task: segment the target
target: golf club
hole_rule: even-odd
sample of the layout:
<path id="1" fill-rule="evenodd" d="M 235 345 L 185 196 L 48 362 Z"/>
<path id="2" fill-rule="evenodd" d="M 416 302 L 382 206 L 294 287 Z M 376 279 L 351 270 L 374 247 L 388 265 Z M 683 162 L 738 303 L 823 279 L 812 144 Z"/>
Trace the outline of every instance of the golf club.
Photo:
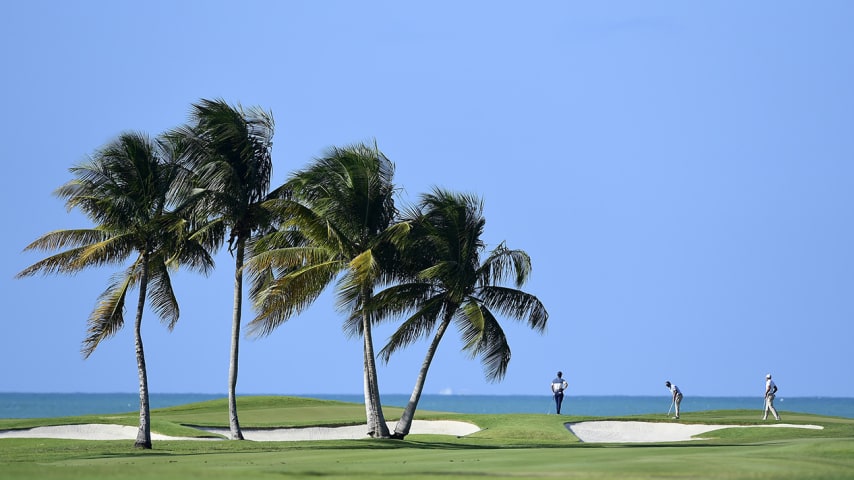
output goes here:
<path id="1" fill-rule="evenodd" d="M 669 416 L 670 416 L 670 413 L 673 407 L 674 403 L 675 402 L 671 401 L 670 406 L 666 415 Z"/>

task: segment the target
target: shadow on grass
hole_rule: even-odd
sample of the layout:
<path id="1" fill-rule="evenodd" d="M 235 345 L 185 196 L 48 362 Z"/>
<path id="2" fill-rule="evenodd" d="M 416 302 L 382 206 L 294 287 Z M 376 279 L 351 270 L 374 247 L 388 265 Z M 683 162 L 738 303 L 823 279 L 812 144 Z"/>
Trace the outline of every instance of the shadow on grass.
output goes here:
<path id="1" fill-rule="evenodd" d="M 387 440 L 360 440 L 347 444 L 338 443 L 328 445 L 318 442 L 291 442 L 281 450 L 311 449 L 316 450 L 363 450 L 367 449 L 378 450 L 424 449 L 429 450 L 467 450 L 548 449 L 600 449 L 623 448 L 635 449 L 666 448 L 723 448 L 745 445 L 738 443 L 710 443 L 688 442 L 658 443 L 617 443 L 599 444 L 585 443 L 565 444 L 550 443 L 534 444 L 530 443 L 520 444 L 506 444 L 502 445 L 492 444 L 458 443 L 435 441 Z M 753 443 L 750 445 L 762 445 L 766 443 Z"/>

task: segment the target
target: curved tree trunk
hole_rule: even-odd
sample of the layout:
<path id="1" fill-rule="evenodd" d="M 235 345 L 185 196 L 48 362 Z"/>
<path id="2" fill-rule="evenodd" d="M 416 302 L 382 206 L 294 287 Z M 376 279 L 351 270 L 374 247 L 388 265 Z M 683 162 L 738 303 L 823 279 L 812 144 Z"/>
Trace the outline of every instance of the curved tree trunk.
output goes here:
<path id="1" fill-rule="evenodd" d="M 232 440 L 244 440 L 239 424 L 236 400 L 236 388 L 238 372 L 239 346 L 241 322 L 242 294 L 243 261 L 245 242 L 242 238 L 238 238 L 235 256 L 236 257 L 232 328 L 230 358 L 228 393 L 229 417 L 230 431 Z"/>
<path id="2" fill-rule="evenodd" d="M 139 296 L 134 327 L 134 333 L 136 357 L 138 370 L 140 407 L 139 416 L 139 427 L 136 440 L 134 444 L 135 448 L 152 449 L 150 426 L 150 408 L 146 366 L 141 331 L 141 326 L 147 289 L 148 275 L 148 254 L 142 254 L 142 272 L 139 287 Z"/>
<path id="3" fill-rule="evenodd" d="M 371 330 L 371 325 L 369 317 L 364 313 L 362 316 L 363 338 L 364 344 L 363 350 L 364 356 L 364 390 L 367 421 L 370 436 L 376 438 L 390 438 L 388 426 L 385 421 L 382 409 L 379 391 L 375 358 Z"/>
<path id="4" fill-rule="evenodd" d="M 429 346 L 426 355 L 419 372 L 416 383 L 408 403 L 395 427 L 392 438 L 402 439 L 409 434 L 414 417 L 415 412 L 423 390 L 429 368 L 431 364 L 441 340 L 450 323 L 450 316 L 448 316 L 439 326 L 433 340 Z"/>

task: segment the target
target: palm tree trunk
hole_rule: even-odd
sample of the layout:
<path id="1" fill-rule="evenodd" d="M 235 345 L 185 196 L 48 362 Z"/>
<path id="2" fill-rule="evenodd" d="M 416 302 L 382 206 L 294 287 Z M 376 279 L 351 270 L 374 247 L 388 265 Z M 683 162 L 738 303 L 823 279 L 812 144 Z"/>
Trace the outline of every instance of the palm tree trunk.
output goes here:
<path id="1" fill-rule="evenodd" d="M 428 371 L 440 342 L 450 323 L 451 316 L 447 316 L 439 326 L 433 340 L 429 346 L 417 378 L 416 383 L 408 403 L 401 417 L 395 427 L 392 438 L 402 439 L 409 434 L 418 402 L 422 394 Z"/>
<path id="2" fill-rule="evenodd" d="M 390 438 L 389 430 L 384 418 L 380 398 L 377 375 L 376 364 L 371 331 L 371 323 L 368 315 L 364 314 L 362 316 L 363 337 L 364 343 L 363 351 L 364 355 L 364 391 L 367 422 L 369 430 L 368 434 L 374 438 Z M 367 295 L 362 296 L 366 302 Z"/>
<path id="3" fill-rule="evenodd" d="M 148 275 L 148 254 L 143 252 L 142 259 L 142 272 L 139 287 L 139 295 L 134 328 L 135 347 L 139 381 L 139 397 L 140 401 L 139 426 L 136 440 L 134 444 L 135 448 L 152 449 L 150 426 L 150 407 L 147 374 L 141 331 L 141 326 L 147 289 Z"/>
<path id="4" fill-rule="evenodd" d="M 236 400 L 236 388 L 238 373 L 239 346 L 241 322 L 242 294 L 243 262 L 245 242 L 243 238 L 238 238 L 235 256 L 236 258 L 232 328 L 229 375 L 228 395 L 229 415 L 231 438 L 233 440 L 244 440 L 239 424 Z"/>

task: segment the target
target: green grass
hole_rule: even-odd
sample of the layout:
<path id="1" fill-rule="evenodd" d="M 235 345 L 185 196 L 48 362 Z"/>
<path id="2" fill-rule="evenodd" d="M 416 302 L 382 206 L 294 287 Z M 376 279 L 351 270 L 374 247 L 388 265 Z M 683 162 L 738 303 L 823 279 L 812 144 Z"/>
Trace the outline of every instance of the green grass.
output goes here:
<path id="1" fill-rule="evenodd" d="M 468 421 L 482 427 L 481 432 L 462 438 L 439 435 L 410 435 L 404 440 L 359 440 L 288 442 L 212 441 L 155 441 L 153 450 L 134 450 L 132 440 L 94 441 L 44 439 L 0 439 L 0 479 L 30 478 L 45 479 L 229 479 L 366 478 L 401 479 L 502 477 L 507 478 L 586 478 L 600 479 L 719 478 L 771 479 L 854 478 L 854 419 L 781 412 L 785 423 L 807 423 L 825 426 L 823 430 L 772 428 L 725 429 L 701 435 L 707 440 L 652 444 L 583 444 L 567 431 L 563 422 L 594 419 L 587 417 L 523 414 L 490 415 L 418 412 L 416 419 L 442 419 Z M 291 397 L 244 397 L 239 399 L 241 425 L 245 428 L 319 425 L 334 426 L 364 424 L 364 407 L 359 404 Z M 189 426 L 227 427 L 227 407 L 224 399 L 152 411 L 152 431 L 170 436 L 209 436 Z M 135 426 L 139 420 L 136 411 L 125 414 L 38 419 L 0 419 L 0 430 L 75 423 L 111 423 Z M 762 424 L 757 411 L 736 410 L 683 413 L 681 423 L 737 424 L 742 425 Z M 622 420 L 671 421 L 658 414 L 608 418 Z M 384 409 L 389 420 L 396 420 L 402 409 L 391 407 Z"/>

